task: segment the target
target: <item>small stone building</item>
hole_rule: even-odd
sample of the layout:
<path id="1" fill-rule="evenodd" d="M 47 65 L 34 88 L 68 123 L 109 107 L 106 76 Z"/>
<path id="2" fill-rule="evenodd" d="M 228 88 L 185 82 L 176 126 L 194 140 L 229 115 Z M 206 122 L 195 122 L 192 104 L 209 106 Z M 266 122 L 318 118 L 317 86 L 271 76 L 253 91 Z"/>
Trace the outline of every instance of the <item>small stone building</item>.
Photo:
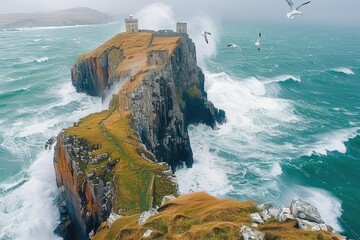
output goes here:
<path id="1" fill-rule="evenodd" d="M 135 19 L 132 14 L 131 16 L 130 14 L 129 18 L 125 19 L 126 32 L 129 33 L 133 33 L 138 32 L 138 19 Z"/>
<path id="2" fill-rule="evenodd" d="M 187 23 L 185 22 L 177 22 L 176 28 L 176 32 L 180 34 L 183 33 L 187 33 Z"/>

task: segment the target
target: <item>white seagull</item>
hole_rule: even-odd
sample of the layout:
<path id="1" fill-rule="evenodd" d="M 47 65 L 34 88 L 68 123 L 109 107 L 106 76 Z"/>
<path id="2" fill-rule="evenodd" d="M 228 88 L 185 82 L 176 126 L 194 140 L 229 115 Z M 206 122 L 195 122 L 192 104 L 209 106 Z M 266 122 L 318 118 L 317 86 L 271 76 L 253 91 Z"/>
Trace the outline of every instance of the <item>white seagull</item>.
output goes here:
<path id="1" fill-rule="evenodd" d="M 287 13 L 287 17 L 290 19 L 292 19 L 297 15 L 303 15 L 303 14 L 299 9 L 303 6 L 310 3 L 311 1 L 306 2 L 295 8 L 294 3 L 292 0 L 286 0 L 286 1 L 288 4 L 290 8 L 290 11 L 292 12 Z"/>
<path id="2" fill-rule="evenodd" d="M 257 40 L 255 43 L 255 45 L 259 52 L 261 46 L 260 43 L 261 37 L 261 33 L 259 33 Z"/>
<path id="3" fill-rule="evenodd" d="M 231 47 L 236 48 L 240 51 L 241 51 L 241 53 L 245 56 L 243 57 L 247 58 L 243 51 L 242 50 L 237 44 L 233 43 L 229 43 L 227 46 L 227 47 Z"/>
<path id="4" fill-rule="evenodd" d="M 211 35 L 211 33 L 206 31 L 202 32 L 201 35 L 203 35 L 206 42 L 208 45 L 208 40 L 207 35 Z"/>

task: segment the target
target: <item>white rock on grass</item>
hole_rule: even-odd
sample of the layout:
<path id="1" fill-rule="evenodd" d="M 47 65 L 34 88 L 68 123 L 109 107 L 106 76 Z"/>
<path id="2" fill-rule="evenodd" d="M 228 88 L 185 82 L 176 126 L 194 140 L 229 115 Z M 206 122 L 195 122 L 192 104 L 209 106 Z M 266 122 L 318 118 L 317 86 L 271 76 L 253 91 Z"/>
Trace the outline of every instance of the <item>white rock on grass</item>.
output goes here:
<path id="1" fill-rule="evenodd" d="M 326 225 L 322 223 L 321 224 L 313 222 L 307 221 L 308 220 L 298 219 L 297 217 L 297 224 L 299 229 L 304 230 L 319 231 L 321 230 L 328 231 L 328 229 Z"/>
<path id="2" fill-rule="evenodd" d="M 167 202 L 171 200 L 175 199 L 177 198 L 173 195 L 167 195 L 169 196 L 164 196 L 161 203 L 161 206 L 165 204 Z"/>
<path id="3" fill-rule="evenodd" d="M 111 212 L 109 216 L 110 217 L 108 217 L 106 222 L 108 227 L 110 227 L 115 221 L 121 217 L 121 216 L 113 212 Z"/>
<path id="4" fill-rule="evenodd" d="M 300 200 L 302 199 L 294 198 L 291 203 L 291 211 L 294 217 L 306 220 L 311 222 L 315 222 L 320 224 L 324 222 L 320 215 L 316 207 L 307 202 Z"/>
<path id="5" fill-rule="evenodd" d="M 148 211 L 143 211 L 138 220 L 138 225 L 140 226 L 144 225 L 147 220 L 152 216 L 153 216 L 157 214 L 157 210 L 153 208 L 152 208 Z"/>
<path id="6" fill-rule="evenodd" d="M 283 222 L 289 219 L 295 219 L 293 215 L 291 213 L 290 208 L 282 206 L 279 211 L 277 216 L 276 219 L 279 222 Z"/>
<path id="7" fill-rule="evenodd" d="M 243 238 L 245 240 L 263 240 L 265 238 L 265 234 L 259 231 L 253 229 L 249 227 L 243 225 L 240 231 L 241 234 L 240 234 Z"/>
<path id="8" fill-rule="evenodd" d="M 150 237 L 153 232 L 151 229 L 148 229 L 143 235 L 144 238 Z"/>
<path id="9" fill-rule="evenodd" d="M 259 213 L 257 211 L 256 213 L 252 213 L 251 216 L 252 222 L 256 223 L 263 224 L 264 222 Z"/>
<path id="10" fill-rule="evenodd" d="M 272 218 L 268 211 L 269 210 L 264 210 L 260 212 L 260 214 L 263 220 L 266 222 L 270 220 Z"/>
<path id="11" fill-rule="evenodd" d="M 268 212 L 271 217 L 276 219 L 280 211 L 280 208 L 278 207 L 272 207 L 268 209 Z"/>
<path id="12" fill-rule="evenodd" d="M 265 204 L 261 204 L 257 205 L 257 208 L 259 212 L 261 212 L 265 210 L 267 210 L 272 207 L 273 207 L 271 203 L 263 203 Z"/>

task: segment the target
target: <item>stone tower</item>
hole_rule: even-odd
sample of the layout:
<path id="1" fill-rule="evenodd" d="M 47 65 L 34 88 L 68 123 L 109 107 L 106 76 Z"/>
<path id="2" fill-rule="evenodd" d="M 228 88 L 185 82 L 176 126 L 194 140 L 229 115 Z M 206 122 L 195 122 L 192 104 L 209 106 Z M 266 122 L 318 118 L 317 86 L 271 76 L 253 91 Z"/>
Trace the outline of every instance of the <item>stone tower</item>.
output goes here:
<path id="1" fill-rule="evenodd" d="M 132 14 L 131 16 L 130 14 L 129 18 L 125 19 L 126 31 L 128 33 L 133 33 L 138 32 L 138 19 L 135 19 Z"/>
<path id="2" fill-rule="evenodd" d="M 177 22 L 176 28 L 176 32 L 179 33 L 187 33 L 187 23 L 185 22 Z"/>

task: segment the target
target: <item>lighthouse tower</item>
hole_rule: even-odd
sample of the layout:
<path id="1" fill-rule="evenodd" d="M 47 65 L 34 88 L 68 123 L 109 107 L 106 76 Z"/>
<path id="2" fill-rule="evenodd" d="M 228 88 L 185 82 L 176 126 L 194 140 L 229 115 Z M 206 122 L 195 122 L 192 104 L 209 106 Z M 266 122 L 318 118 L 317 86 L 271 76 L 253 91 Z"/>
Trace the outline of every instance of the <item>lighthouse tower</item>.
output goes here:
<path id="1" fill-rule="evenodd" d="M 138 19 L 136 19 L 132 16 L 134 15 L 130 15 L 128 19 L 127 17 L 125 20 L 126 32 L 129 33 L 133 33 L 138 32 Z"/>

